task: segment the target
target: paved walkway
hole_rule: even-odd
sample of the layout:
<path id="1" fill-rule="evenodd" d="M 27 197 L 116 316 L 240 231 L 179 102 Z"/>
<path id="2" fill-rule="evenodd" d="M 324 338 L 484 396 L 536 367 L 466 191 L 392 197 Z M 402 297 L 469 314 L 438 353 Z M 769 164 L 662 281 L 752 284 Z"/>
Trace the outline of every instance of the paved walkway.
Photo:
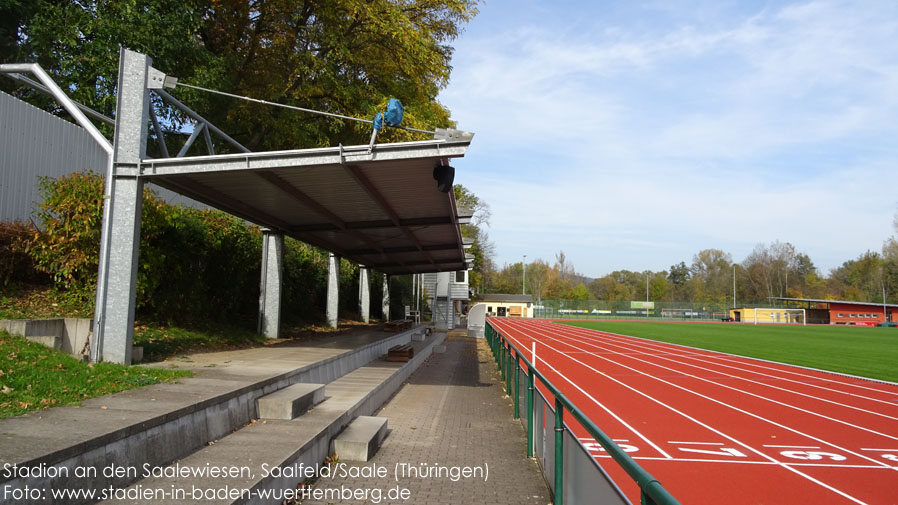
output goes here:
<path id="1" fill-rule="evenodd" d="M 496 369 L 484 340 L 450 335 L 446 342 L 447 352 L 432 356 L 376 415 L 388 418 L 388 426 L 392 431 L 372 460 L 366 463 L 346 463 L 331 480 L 321 479 L 313 490 L 322 498 L 302 500 L 303 504 L 415 503 L 420 505 L 481 503 L 498 504 L 546 504 L 551 502 L 547 487 L 535 461 L 525 457 L 526 437 L 520 423 L 512 418 L 513 410 L 498 381 Z M 381 477 L 344 476 L 344 472 L 373 471 L 378 469 L 386 474 Z M 403 467 L 412 467 L 419 472 L 418 477 L 403 475 Z M 475 471 L 475 476 L 463 477 L 460 473 L 466 470 Z M 405 497 L 397 496 L 397 488 L 407 490 Z"/>

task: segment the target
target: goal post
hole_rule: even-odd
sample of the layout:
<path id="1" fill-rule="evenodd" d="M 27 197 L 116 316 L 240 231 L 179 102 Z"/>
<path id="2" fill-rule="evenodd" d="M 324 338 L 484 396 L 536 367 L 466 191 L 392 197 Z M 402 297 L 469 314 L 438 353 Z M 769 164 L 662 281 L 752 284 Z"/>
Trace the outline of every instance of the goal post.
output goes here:
<path id="1" fill-rule="evenodd" d="M 800 308 L 754 308 L 754 324 L 797 324 L 806 325 L 807 321 L 806 313 L 806 309 Z"/>

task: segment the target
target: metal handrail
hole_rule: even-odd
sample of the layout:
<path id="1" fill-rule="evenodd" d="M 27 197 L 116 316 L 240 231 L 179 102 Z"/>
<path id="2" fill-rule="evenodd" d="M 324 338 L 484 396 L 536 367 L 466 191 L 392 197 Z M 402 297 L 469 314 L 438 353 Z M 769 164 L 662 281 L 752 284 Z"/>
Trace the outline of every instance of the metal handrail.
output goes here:
<path id="1" fill-rule="evenodd" d="M 513 359 L 518 364 L 521 360 L 526 364 L 528 376 L 528 456 L 532 457 L 533 453 L 532 429 L 529 429 L 533 422 L 533 378 L 537 377 L 555 398 L 556 442 L 556 453 L 560 448 L 560 434 L 557 430 L 563 425 L 563 410 L 567 409 L 570 413 L 605 450 L 608 455 L 637 483 L 641 492 L 641 504 L 646 505 L 680 505 L 679 501 L 662 486 L 660 482 L 644 469 L 597 426 L 553 384 L 522 354 L 520 350 L 487 321 L 485 334 L 502 373 L 503 380 L 507 381 L 507 393 L 511 390 L 510 364 Z M 561 477 L 563 473 L 560 468 L 556 468 L 555 505 L 562 505 L 563 499 Z M 518 411 L 518 394 L 517 373 L 515 373 L 515 411 Z M 563 459 L 556 454 L 556 467 L 563 465 Z M 512 349 L 515 356 L 511 356 Z"/>

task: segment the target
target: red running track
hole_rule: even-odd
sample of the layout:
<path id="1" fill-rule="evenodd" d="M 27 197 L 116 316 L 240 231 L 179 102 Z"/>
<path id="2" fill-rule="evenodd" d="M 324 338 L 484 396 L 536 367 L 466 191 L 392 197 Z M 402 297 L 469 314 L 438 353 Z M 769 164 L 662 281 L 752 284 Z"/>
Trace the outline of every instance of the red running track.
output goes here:
<path id="1" fill-rule="evenodd" d="M 898 386 L 780 364 L 553 323 L 546 320 L 490 318 L 490 324 L 529 357 L 532 343 L 536 342 L 538 370 L 684 504 L 898 504 Z M 576 423 L 571 427 L 633 503 L 639 503 L 639 490 L 631 480 Z"/>

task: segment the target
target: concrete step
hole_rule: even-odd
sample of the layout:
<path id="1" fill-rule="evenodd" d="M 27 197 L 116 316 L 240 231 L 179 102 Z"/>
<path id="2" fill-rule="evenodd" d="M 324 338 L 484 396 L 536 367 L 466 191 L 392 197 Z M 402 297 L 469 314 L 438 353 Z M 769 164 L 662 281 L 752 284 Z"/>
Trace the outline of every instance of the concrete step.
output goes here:
<path id="1" fill-rule="evenodd" d="M 283 493 L 293 491 L 311 475 L 302 472 L 316 471 L 325 459 L 333 453 L 333 439 L 358 417 L 371 415 L 394 394 L 417 367 L 421 365 L 431 353 L 432 345 L 443 342 L 445 333 L 426 343 L 415 343 L 415 357 L 407 363 L 388 362 L 377 359 L 327 384 L 327 398 L 304 415 L 291 420 L 265 420 L 257 421 L 165 467 L 158 468 L 157 474 L 140 480 L 121 490 L 119 497 L 99 502 L 105 505 L 144 504 L 165 505 L 201 502 L 221 505 L 244 504 L 279 504 L 292 497 Z M 230 473 L 228 477 L 196 476 L 193 472 L 206 468 L 217 468 Z M 149 499 L 139 493 L 158 493 Z"/>
<path id="2" fill-rule="evenodd" d="M 312 383 L 298 383 L 257 399 L 257 411 L 260 419 L 293 419 L 303 414 L 315 405 L 324 400 L 325 396 L 325 385 Z"/>
<path id="3" fill-rule="evenodd" d="M 334 440 L 334 447 L 337 458 L 341 460 L 366 462 L 376 453 L 387 433 L 388 419 L 383 417 L 359 416 Z"/>
<path id="4" fill-rule="evenodd" d="M 67 478 L 54 471 L 24 476 L 0 472 L 0 489 L 23 489 L 27 488 L 84 490 L 89 489 L 124 488 L 139 479 L 143 468 L 165 467 L 252 423 L 258 417 L 256 399 L 297 383 L 329 383 L 384 355 L 390 347 L 410 341 L 410 331 L 385 337 L 378 332 L 376 338 L 343 348 L 340 341 L 325 341 L 309 347 L 259 348 L 224 352 L 228 360 L 211 367 L 205 364 L 206 354 L 195 355 L 189 362 L 197 371 L 197 376 L 180 380 L 175 384 L 158 384 L 84 401 L 80 407 L 59 407 L 0 420 L 0 469 L 5 465 L 39 468 L 62 468 L 70 476 L 79 469 L 93 469 L 97 474 L 87 478 Z M 49 503 L 44 500 L 13 500 L 0 496 L 0 504 Z M 93 503 L 99 501 L 82 496 L 65 501 L 72 504 Z M 130 468 L 137 471 L 123 474 L 110 472 L 114 468 Z M 352 376 L 364 379 L 364 371 Z"/>

